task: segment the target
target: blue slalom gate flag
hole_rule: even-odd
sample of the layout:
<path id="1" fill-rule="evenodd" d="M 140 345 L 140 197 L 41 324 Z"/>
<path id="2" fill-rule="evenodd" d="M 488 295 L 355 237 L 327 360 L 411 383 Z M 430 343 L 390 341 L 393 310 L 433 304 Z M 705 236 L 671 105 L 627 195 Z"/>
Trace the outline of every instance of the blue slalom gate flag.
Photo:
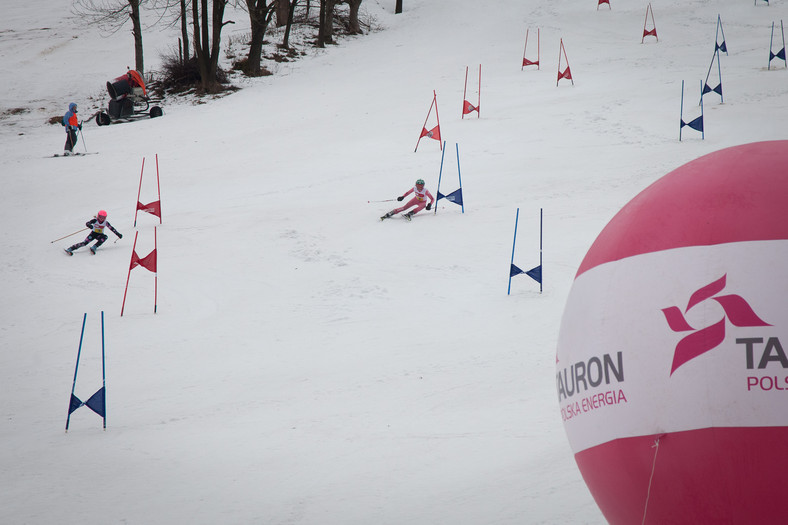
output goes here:
<path id="1" fill-rule="evenodd" d="M 438 210 L 437 202 L 443 199 L 461 206 L 463 214 L 464 212 L 464 206 L 462 192 L 462 188 L 460 164 L 458 144 L 456 143 L 458 178 L 460 187 L 456 190 L 446 195 L 440 192 L 440 186 L 442 178 L 442 171 L 444 159 L 444 155 L 446 150 L 446 144 L 444 140 L 442 151 L 439 175 L 438 183 L 436 192 L 437 194 L 434 214 L 437 214 L 437 208 Z"/>
<path id="2" fill-rule="evenodd" d="M 103 418 L 106 414 L 105 397 L 105 387 L 102 387 L 84 404 L 94 412 Z"/>
<path id="3" fill-rule="evenodd" d="M 713 88 L 707 84 L 704 85 L 702 96 L 710 92 L 714 92 L 718 94 L 722 97 L 723 96 L 722 89 L 722 83 L 717 86 Z"/>
<path id="4" fill-rule="evenodd" d="M 701 102 L 704 95 L 712 92 L 717 93 L 720 97 L 720 103 L 724 103 L 722 83 L 721 68 L 719 54 L 719 50 L 715 49 L 714 55 L 713 55 L 706 78 L 701 91 Z M 716 87 L 711 87 L 709 84 L 709 80 L 715 59 L 716 59 L 718 67 L 718 83 Z"/>
<path id="5" fill-rule="evenodd" d="M 726 53 L 726 55 L 728 54 L 723 27 L 722 28 L 721 16 L 718 14 L 717 32 L 715 36 L 715 51 L 721 51 Z M 723 42 L 719 43 L 719 35 L 722 34 L 722 41 Z"/>
<path id="6" fill-rule="evenodd" d="M 438 191 L 437 194 L 436 201 L 441 199 L 445 199 L 450 202 L 454 202 L 454 203 L 463 206 L 462 192 L 462 188 L 460 188 L 447 195 L 445 195 Z"/>
<path id="7" fill-rule="evenodd" d="M 76 395 L 72 394 L 71 397 L 69 411 L 69 415 L 82 406 L 86 406 L 101 417 L 105 417 L 105 389 L 103 386 L 85 402 L 82 402 Z"/>
<path id="8" fill-rule="evenodd" d="M 510 277 L 513 277 L 522 273 L 526 273 L 521 269 L 513 264 L 511 264 L 510 269 Z"/>
<path id="9" fill-rule="evenodd" d="M 69 415 L 79 408 L 84 404 L 81 400 L 72 393 L 71 396 L 69 409 L 68 413 Z"/>
<path id="10" fill-rule="evenodd" d="M 702 115 L 689 122 L 681 121 L 681 127 L 687 126 L 697 131 L 702 132 L 704 131 L 703 122 L 703 117 Z"/>
<path id="11" fill-rule="evenodd" d="M 541 284 L 542 282 L 542 268 L 541 263 L 540 265 L 524 273 L 526 273 L 526 274 L 537 282 Z"/>
<path id="12" fill-rule="evenodd" d="M 511 264 L 510 273 L 510 278 L 520 274 L 526 274 L 537 282 L 541 284 L 542 280 L 542 270 L 541 265 L 531 269 L 532 270 L 525 271 L 513 264 Z"/>
<path id="13" fill-rule="evenodd" d="M 770 41 L 770 48 L 768 68 L 767 69 L 771 70 L 771 62 L 776 58 L 783 60 L 787 69 L 788 67 L 788 61 L 786 61 L 786 49 L 785 42 L 784 29 L 782 19 L 781 21 L 782 47 L 777 53 L 773 53 L 773 44 L 774 30 L 775 22 L 772 23 L 772 27 Z"/>
<path id="14" fill-rule="evenodd" d="M 511 291 L 511 281 L 512 277 L 522 274 L 526 274 L 540 284 L 540 294 L 542 291 L 542 224 L 543 210 L 540 208 L 540 261 L 539 265 L 527 271 L 523 270 L 514 264 L 514 255 L 516 243 L 517 227 L 519 219 L 519 209 L 518 207 L 516 216 L 512 255 L 510 264 L 509 281 L 507 295 L 509 295 Z"/>
<path id="15" fill-rule="evenodd" d="M 702 139 L 705 139 L 703 116 L 703 81 L 700 82 L 701 89 L 700 108 L 701 113 L 700 116 L 688 122 L 683 119 L 683 109 L 684 87 L 684 82 L 682 79 L 681 109 L 680 110 L 680 121 L 679 140 L 682 141 L 682 131 L 685 126 L 700 132 Z"/>
<path id="16" fill-rule="evenodd" d="M 102 310 L 101 315 L 101 343 L 102 347 L 101 351 L 102 365 L 102 387 L 97 391 L 85 402 L 81 401 L 75 394 L 75 390 L 83 341 L 86 321 L 87 313 L 84 314 L 76 362 L 74 375 L 65 430 L 68 432 L 71 414 L 84 405 L 103 418 L 103 428 L 106 429 L 106 381 L 104 331 L 104 313 Z"/>

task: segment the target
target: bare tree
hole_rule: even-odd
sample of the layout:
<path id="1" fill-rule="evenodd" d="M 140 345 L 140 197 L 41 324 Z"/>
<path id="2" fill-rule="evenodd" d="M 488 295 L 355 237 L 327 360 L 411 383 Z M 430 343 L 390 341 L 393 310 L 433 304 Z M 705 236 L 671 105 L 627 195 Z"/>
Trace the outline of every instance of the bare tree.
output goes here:
<path id="1" fill-rule="evenodd" d="M 349 30 L 351 34 L 361 34 L 362 32 L 360 28 L 359 20 L 358 18 L 359 10 L 362 0 L 343 0 L 348 4 L 350 9 L 349 14 Z"/>
<path id="2" fill-rule="evenodd" d="M 132 25 L 132 33 L 134 38 L 135 60 L 135 69 L 142 74 L 144 73 L 142 30 L 140 18 L 140 6 L 147 0 L 75 0 L 74 7 L 75 13 L 86 18 L 89 23 L 97 25 L 103 30 L 113 34 L 120 30 L 130 18 Z"/>
<path id="3" fill-rule="evenodd" d="M 332 25 L 333 11 L 337 0 L 320 0 L 319 26 L 317 42 L 317 47 L 324 48 L 327 43 L 333 43 L 333 23 Z"/>
<path id="4" fill-rule="evenodd" d="M 190 60 L 190 48 L 189 25 L 188 15 L 191 8 L 191 0 L 153 0 L 153 7 L 161 12 L 161 16 L 160 20 L 165 19 L 166 23 L 165 27 L 170 28 L 180 25 L 181 38 L 179 40 L 179 58 L 181 63 L 184 64 Z M 173 15 L 167 16 L 168 12 L 174 11 L 177 6 L 177 14 Z"/>
<path id="5" fill-rule="evenodd" d="M 182 47 L 182 63 L 188 62 L 190 57 L 190 51 L 188 27 L 186 0 L 180 0 L 180 15 L 182 39 L 183 42 Z"/>
<path id="6" fill-rule="evenodd" d="M 265 33 L 270 22 L 274 14 L 277 4 L 277 0 L 271 0 L 270 4 L 267 0 L 246 0 L 247 7 L 250 19 L 251 29 L 251 38 L 249 52 L 244 72 L 250 76 L 256 76 L 260 74 L 262 49 Z"/>
<path id="7" fill-rule="evenodd" d="M 289 23 L 290 19 L 291 2 L 287 0 L 274 0 L 275 5 L 276 17 L 276 27 L 282 27 L 288 23 Z"/>
<path id="8" fill-rule="evenodd" d="M 337 5 L 344 3 L 348 4 L 350 8 L 349 19 L 349 32 L 352 34 L 360 34 L 361 32 L 358 16 L 359 9 L 362 0 L 321 0 L 321 11 L 320 28 L 318 42 L 318 47 L 325 47 L 319 43 L 333 43 L 334 30 L 333 26 L 334 10 Z M 325 5 L 325 12 L 322 11 Z"/>
<path id="9" fill-rule="evenodd" d="M 224 25 L 231 22 L 224 22 L 224 11 L 228 0 L 211 0 L 211 24 L 209 28 L 209 0 L 192 0 L 193 36 L 195 52 L 200 72 L 202 89 L 207 92 L 214 92 L 218 90 L 218 63 L 221 39 L 221 31 Z"/>
<path id="10" fill-rule="evenodd" d="M 289 10 L 287 16 L 286 28 L 284 34 L 283 41 L 281 47 L 289 50 L 289 38 L 295 12 L 295 10 L 298 0 L 291 0 L 289 3 Z"/>
<path id="11" fill-rule="evenodd" d="M 395 7 L 395 14 L 398 14 L 402 13 L 403 9 L 403 0 L 396 0 Z"/>

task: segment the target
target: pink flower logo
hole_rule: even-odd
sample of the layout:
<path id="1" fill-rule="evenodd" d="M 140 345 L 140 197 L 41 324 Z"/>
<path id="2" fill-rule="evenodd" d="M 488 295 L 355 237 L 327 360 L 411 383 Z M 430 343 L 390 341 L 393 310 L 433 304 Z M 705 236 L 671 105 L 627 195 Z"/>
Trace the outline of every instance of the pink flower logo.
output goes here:
<path id="1" fill-rule="evenodd" d="M 723 277 L 699 289 L 692 294 L 686 308 L 683 313 L 680 308 L 673 306 L 662 309 L 669 327 L 675 332 L 692 332 L 679 341 L 675 350 L 671 371 L 671 375 L 678 368 L 689 361 L 711 350 L 721 344 L 725 337 L 725 323 L 726 317 L 735 327 L 746 327 L 772 326 L 759 318 L 747 302 L 740 295 L 718 295 L 725 287 L 727 274 Z M 684 316 L 690 309 L 706 300 L 716 301 L 722 308 L 725 314 L 721 320 L 705 328 L 696 329 L 689 325 Z"/>

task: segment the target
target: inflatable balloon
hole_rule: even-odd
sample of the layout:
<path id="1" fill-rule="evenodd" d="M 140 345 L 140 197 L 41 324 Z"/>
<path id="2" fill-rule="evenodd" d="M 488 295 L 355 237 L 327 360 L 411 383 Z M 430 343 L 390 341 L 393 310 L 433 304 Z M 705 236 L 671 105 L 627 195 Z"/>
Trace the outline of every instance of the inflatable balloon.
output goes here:
<path id="1" fill-rule="evenodd" d="M 624 206 L 599 235 L 582 261 L 567 300 L 558 340 L 556 385 L 561 417 L 580 472 L 606 519 L 612 524 L 788 523 L 786 481 L 788 477 L 788 141 L 769 141 L 728 148 L 697 159 L 660 178 Z"/>

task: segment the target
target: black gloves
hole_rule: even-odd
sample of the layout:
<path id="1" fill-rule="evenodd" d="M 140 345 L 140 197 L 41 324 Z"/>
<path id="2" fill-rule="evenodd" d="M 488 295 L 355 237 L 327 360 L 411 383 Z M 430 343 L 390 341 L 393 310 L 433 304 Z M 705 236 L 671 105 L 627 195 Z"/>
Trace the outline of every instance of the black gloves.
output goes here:
<path id="1" fill-rule="evenodd" d="M 122 239 L 123 235 L 122 237 L 122 234 L 118 233 L 118 238 L 121 239 Z"/>
<path id="2" fill-rule="evenodd" d="M 427 203 L 426 208 L 426 210 L 430 210 L 432 206 L 432 203 Z"/>
<path id="3" fill-rule="evenodd" d="M 395 200 L 400 201 L 404 200 L 404 196 L 400 196 Z"/>
<path id="4" fill-rule="evenodd" d="M 86 226 L 87 228 L 91 228 L 92 230 L 92 224 L 90 222 L 86 222 Z"/>

